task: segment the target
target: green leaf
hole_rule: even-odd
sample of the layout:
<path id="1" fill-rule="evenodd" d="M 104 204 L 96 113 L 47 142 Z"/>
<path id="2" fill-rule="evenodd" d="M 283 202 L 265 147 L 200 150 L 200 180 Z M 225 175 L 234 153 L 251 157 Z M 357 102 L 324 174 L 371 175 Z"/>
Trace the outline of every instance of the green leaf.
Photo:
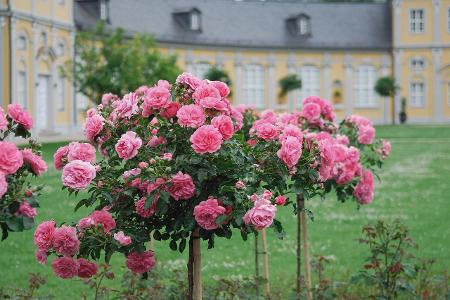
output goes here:
<path id="1" fill-rule="evenodd" d="M 185 240 L 184 238 L 180 241 L 178 249 L 181 254 L 184 250 L 186 246 L 186 238 Z"/>
<path id="2" fill-rule="evenodd" d="M 169 244 L 170 249 L 174 251 L 178 250 L 177 249 L 177 245 L 176 241 L 172 239 Z"/>
<path id="3" fill-rule="evenodd" d="M 6 220 L 6 223 L 11 231 L 17 232 L 25 230 L 24 229 L 24 225 L 23 218 L 14 216 Z"/>
<path id="4" fill-rule="evenodd" d="M 221 226 L 227 219 L 229 217 L 226 215 L 221 215 L 217 217 L 215 221 L 217 225 Z"/>

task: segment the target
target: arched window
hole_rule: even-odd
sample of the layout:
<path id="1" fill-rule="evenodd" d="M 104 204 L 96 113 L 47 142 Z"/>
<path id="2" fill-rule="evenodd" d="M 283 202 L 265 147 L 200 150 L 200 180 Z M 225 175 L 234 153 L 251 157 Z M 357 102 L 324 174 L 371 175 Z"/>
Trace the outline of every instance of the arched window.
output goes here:
<path id="1" fill-rule="evenodd" d="M 27 50 L 27 37 L 24 35 L 22 34 L 18 36 L 17 43 L 17 49 L 20 50 Z"/>
<path id="2" fill-rule="evenodd" d="M 425 106 L 425 85 L 423 81 L 413 81 L 411 82 L 410 83 L 409 89 L 410 97 L 410 103 L 411 107 L 415 107 L 419 108 Z"/>
<path id="3" fill-rule="evenodd" d="M 376 95 L 374 90 L 376 78 L 376 70 L 374 66 L 368 65 L 359 65 L 355 71 L 354 81 L 355 103 L 356 107 L 373 107 L 377 105 L 376 100 Z"/>
<path id="4" fill-rule="evenodd" d="M 64 56 L 65 54 L 65 42 L 62 40 L 61 39 L 58 43 L 57 48 L 57 55 L 60 56 Z"/>
<path id="5" fill-rule="evenodd" d="M 301 95 L 301 100 L 302 100 L 309 96 L 320 96 L 320 69 L 315 66 L 311 66 L 307 65 L 301 67 L 298 73 L 300 78 L 302 82 Z M 302 103 L 302 101 L 299 102 Z"/>
<path id="6" fill-rule="evenodd" d="M 197 77 L 204 80 L 206 72 L 211 68 L 209 67 L 211 67 L 209 63 L 205 62 L 199 62 L 195 64 L 194 63 L 192 73 Z"/>
<path id="7" fill-rule="evenodd" d="M 244 86 L 244 100 L 247 104 L 255 106 L 257 108 L 264 108 L 265 101 L 264 100 L 264 70 L 263 66 L 256 64 L 250 64 L 245 67 Z"/>

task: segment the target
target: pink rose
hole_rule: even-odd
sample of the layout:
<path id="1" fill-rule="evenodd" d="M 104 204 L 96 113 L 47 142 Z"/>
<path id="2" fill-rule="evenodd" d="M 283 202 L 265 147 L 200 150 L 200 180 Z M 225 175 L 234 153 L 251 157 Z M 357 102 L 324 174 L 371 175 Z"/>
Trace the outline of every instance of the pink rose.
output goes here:
<path id="1" fill-rule="evenodd" d="M 173 158 L 173 154 L 171 153 L 164 153 L 162 157 L 163 160 L 171 161 Z"/>
<path id="2" fill-rule="evenodd" d="M 190 138 L 190 142 L 192 143 L 192 147 L 196 153 L 200 154 L 209 153 L 213 153 L 217 151 L 221 148 L 222 142 L 223 142 L 222 137 L 218 129 L 211 125 L 203 125 L 194 132 Z"/>
<path id="3" fill-rule="evenodd" d="M 132 241 L 130 236 L 125 235 L 123 231 L 120 231 L 114 234 L 114 238 L 119 244 L 123 246 L 127 246 L 131 244 Z"/>
<path id="4" fill-rule="evenodd" d="M 348 146 L 349 145 L 349 141 L 348 136 L 344 135 L 337 135 L 336 138 L 336 142 L 342 145 Z"/>
<path id="5" fill-rule="evenodd" d="M 4 112 L 3 108 L 0 107 L 0 131 L 2 131 L 6 129 L 7 129 L 8 125 L 8 121 L 4 113 Z"/>
<path id="6" fill-rule="evenodd" d="M 115 95 L 111 93 L 106 93 L 108 94 L 103 94 L 102 97 L 101 101 L 102 105 L 106 106 L 108 105 L 115 100 L 119 98 Z"/>
<path id="7" fill-rule="evenodd" d="M 148 163 L 143 161 L 141 162 L 139 162 L 138 167 L 142 169 L 144 169 L 148 168 Z"/>
<path id="8" fill-rule="evenodd" d="M 76 228 L 70 226 L 62 225 L 61 227 L 56 229 L 53 235 L 53 247 L 57 253 L 62 255 L 69 256 L 73 256 L 79 251 L 80 241 L 78 240 Z"/>
<path id="9" fill-rule="evenodd" d="M 213 86 L 209 84 L 203 84 L 197 88 L 191 97 L 195 100 L 195 102 L 204 108 L 215 109 L 221 111 L 226 110 L 227 106 L 226 102 L 222 101 L 222 97 L 220 96 L 220 92 Z"/>
<path id="10" fill-rule="evenodd" d="M 254 226 L 258 230 L 271 226 L 276 212 L 276 206 L 272 205 L 270 201 L 263 198 L 260 198 L 254 202 L 254 207 L 249 210 L 243 217 L 244 223 L 248 225 L 250 224 Z"/>
<path id="11" fill-rule="evenodd" d="M 96 159 L 96 150 L 91 144 L 87 143 L 71 142 L 68 147 L 69 147 L 69 150 L 67 158 L 69 162 L 70 162 L 74 160 L 79 160 L 87 162 L 94 163 Z"/>
<path id="12" fill-rule="evenodd" d="M 272 124 L 275 124 L 277 121 L 277 116 L 274 111 L 270 109 L 267 109 L 261 112 L 261 120 L 263 120 Z"/>
<path id="13" fill-rule="evenodd" d="M 291 169 L 295 167 L 297 164 L 299 160 L 302 153 L 302 145 L 297 138 L 291 136 L 287 136 L 283 142 L 282 141 L 281 147 L 277 152 L 277 156 L 283 161 L 286 166 Z"/>
<path id="14" fill-rule="evenodd" d="M 182 85 L 194 90 L 201 84 L 201 80 L 190 73 L 184 72 L 177 77 L 176 82 L 178 85 Z"/>
<path id="15" fill-rule="evenodd" d="M 141 169 L 139 168 L 133 168 L 135 169 L 128 170 L 123 173 L 122 178 L 123 180 L 127 180 L 129 178 L 133 176 L 137 176 L 141 174 Z"/>
<path id="16" fill-rule="evenodd" d="M 36 154 L 30 149 L 23 149 L 22 152 L 23 160 L 25 164 L 29 165 L 32 171 L 36 176 L 40 176 L 43 173 L 47 171 L 47 166 L 45 162 L 42 158 L 42 157 Z"/>
<path id="17" fill-rule="evenodd" d="M 63 169 L 62 174 L 62 181 L 64 186 L 74 189 L 78 190 L 86 188 L 96 176 L 96 168 L 90 164 L 90 163 L 78 160 L 74 160 L 66 165 Z"/>
<path id="18" fill-rule="evenodd" d="M 284 206 L 286 202 L 287 199 L 286 198 L 284 195 L 279 195 L 281 196 L 277 196 L 275 199 L 275 202 L 277 205 Z"/>
<path id="19" fill-rule="evenodd" d="M 285 125 L 289 124 L 294 125 L 298 125 L 298 114 L 292 113 L 284 113 L 280 115 L 280 119 L 281 123 Z"/>
<path id="20" fill-rule="evenodd" d="M 150 250 L 151 251 L 146 251 L 141 253 L 137 252 L 133 252 L 129 254 L 126 258 L 126 264 L 129 269 L 133 272 L 135 273 L 142 274 L 147 272 L 153 268 L 155 266 L 156 262 L 154 255 L 154 252 Z"/>
<path id="21" fill-rule="evenodd" d="M 245 189 L 246 187 L 245 183 L 242 181 L 240 180 L 235 183 L 235 188 L 240 189 Z"/>
<path id="22" fill-rule="evenodd" d="M 224 140 L 228 140 L 229 139 L 233 136 L 234 132 L 234 127 L 232 119 L 229 116 L 225 115 L 215 116 L 211 121 L 211 124 L 218 129 L 220 133 L 221 133 Z"/>
<path id="23" fill-rule="evenodd" d="M 27 130 L 30 130 L 33 126 L 33 120 L 29 113 L 23 109 L 21 105 L 19 104 L 9 104 L 8 107 L 8 114 L 14 121 L 22 126 Z"/>
<path id="24" fill-rule="evenodd" d="M 203 125 L 205 121 L 205 116 L 203 108 L 201 106 L 194 104 L 190 104 L 192 105 L 187 105 L 183 106 L 179 109 L 177 113 L 178 123 L 180 126 L 185 127 L 197 128 Z"/>
<path id="25" fill-rule="evenodd" d="M 44 265 L 47 263 L 47 254 L 46 250 L 37 249 L 35 253 L 35 256 L 38 263 Z"/>
<path id="26" fill-rule="evenodd" d="M 170 99 L 170 93 L 169 89 L 161 86 L 156 86 L 150 88 L 146 90 L 142 106 L 143 108 L 143 116 L 146 117 L 150 116 L 153 112 L 154 109 L 162 109 L 166 107 L 169 103 Z"/>
<path id="27" fill-rule="evenodd" d="M 77 261 L 79 265 L 78 274 L 77 272 L 78 277 L 83 278 L 90 278 L 95 275 L 98 271 L 98 267 L 96 263 L 92 262 L 89 261 L 83 258 L 79 258 Z"/>
<path id="28" fill-rule="evenodd" d="M 61 169 L 66 165 L 67 161 L 67 156 L 69 152 L 69 146 L 63 146 L 59 148 L 56 151 L 53 156 L 54 160 L 54 166 L 57 170 Z"/>
<path id="29" fill-rule="evenodd" d="M 156 147 L 165 143 L 166 142 L 164 138 L 165 137 L 159 136 L 161 137 L 153 136 L 150 140 L 148 144 L 148 145 L 152 147 Z"/>
<path id="30" fill-rule="evenodd" d="M 371 125 L 360 125 L 362 126 L 358 126 L 358 142 L 362 144 L 372 144 L 374 140 L 375 136 L 375 128 Z"/>
<path id="31" fill-rule="evenodd" d="M 0 141 L 0 172 L 6 174 L 12 174 L 16 172 L 23 164 L 23 157 L 21 151 L 19 151 L 17 147 L 14 143 L 5 141 Z"/>
<path id="32" fill-rule="evenodd" d="M 383 139 L 382 153 L 383 159 L 386 159 L 390 154 L 392 147 L 390 141 L 384 140 Z"/>
<path id="33" fill-rule="evenodd" d="M 170 195 L 176 200 L 186 200 L 192 198 L 195 194 L 195 186 L 193 182 L 192 177 L 188 174 L 183 174 L 182 172 L 178 172 L 176 175 L 172 176 L 171 180 L 170 181 L 171 187 L 170 185 L 169 191 Z"/>
<path id="34" fill-rule="evenodd" d="M 294 125 L 289 124 L 285 126 L 284 127 L 282 133 L 279 137 L 279 139 L 281 142 L 287 138 L 285 137 L 291 136 L 298 139 L 301 144 L 303 140 L 303 134 L 301 130 L 301 129 Z"/>
<path id="35" fill-rule="evenodd" d="M 103 210 L 97 210 L 92 212 L 89 216 L 90 219 L 92 219 L 95 225 L 102 225 L 103 231 L 107 234 L 116 227 L 116 223 L 111 214 L 105 209 L 101 209 Z"/>
<path id="36" fill-rule="evenodd" d="M 319 121 L 321 114 L 321 110 L 319 105 L 315 103 L 307 103 L 303 106 L 302 113 L 303 117 L 305 117 L 308 122 L 312 123 L 316 123 Z"/>
<path id="37" fill-rule="evenodd" d="M 37 211 L 36 208 L 31 207 L 29 203 L 27 201 L 23 201 L 20 205 L 18 211 L 19 214 L 25 216 L 29 218 L 33 218 L 37 215 Z"/>
<path id="38" fill-rule="evenodd" d="M 145 204 L 147 197 L 143 197 L 135 203 L 135 209 L 137 214 L 143 218 L 148 218 L 154 215 L 156 211 L 157 205 L 157 203 L 159 199 L 159 194 L 157 193 L 153 198 L 152 204 L 147 208 L 145 208 Z"/>
<path id="39" fill-rule="evenodd" d="M 359 181 L 354 190 L 354 195 L 358 202 L 358 203 L 363 204 L 368 204 L 372 202 L 374 194 L 374 181 L 372 172 L 369 170 L 365 170 L 362 175 L 362 176 Z"/>
<path id="40" fill-rule="evenodd" d="M 180 104 L 176 102 L 170 102 L 165 108 L 164 110 L 160 112 L 160 115 L 165 118 L 168 119 L 170 119 L 177 115 L 177 113 L 180 108 Z"/>
<path id="41" fill-rule="evenodd" d="M 93 219 L 88 216 L 88 217 L 83 218 L 78 222 L 77 226 L 79 229 L 80 230 L 84 230 L 90 228 L 95 225 L 95 223 Z"/>
<path id="42" fill-rule="evenodd" d="M 87 118 L 84 127 L 84 134 L 88 141 L 93 142 L 95 141 L 95 137 L 99 135 L 103 128 L 105 120 L 104 119 L 101 115 L 97 114 L 93 114 L 93 115 Z"/>
<path id="43" fill-rule="evenodd" d="M 138 152 L 138 149 L 142 146 L 142 142 L 141 138 L 138 137 L 136 133 L 132 131 L 129 131 L 124 134 L 121 137 L 115 146 L 115 149 L 118 154 L 121 159 L 122 157 L 125 161 L 126 160 L 130 159 L 136 156 Z"/>
<path id="44" fill-rule="evenodd" d="M 219 92 L 220 96 L 223 98 L 227 97 L 230 93 L 230 90 L 228 86 L 224 82 L 218 81 L 210 81 L 210 85 L 211 85 L 216 88 Z"/>
<path id="45" fill-rule="evenodd" d="M 56 276 L 65 279 L 72 278 L 78 275 L 79 264 L 78 261 L 70 257 L 60 257 L 55 259 L 52 263 L 52 269 Z"/>
<path id="46" fill-rule="evenodd" d="M 334 164 L 334 162 L 335 156 L 334 158 L 333 143 L 331 139 L 331 141 L 326 139 L 323 140 L 318 142 L 319 149 L 320 153 L 320 160 L 319 177 L 322 182 L 327 180 L 331 178 Z"/>
<path id="47" fill-rule="evenodd" d="M 8 187 L 8 183 L 7 183 L 5 174 L 1 173 L 0 174 L 0 198 L 2 198 L 7 191 Z"/>
<path id="48" fill-rule="evenodd" d="M 202 201 L 196 206 L 194 208 L 193 214 L 196 221 L 201 228 L 208 230 L 213 230 L 217 228 L 216 220 L 218 216 L 223 215 L 226 211 L 225 207 L 220 205 L 217 199 L 213 198 L 209 198 L 205 201 Z"/>
<path id="49" fill-rule="evenodd" d="M 133 115 L 137 113 L 138 109 L 138 101 L 139 97 L 137 94 L 133 93 L 129 93 L 124 96 L 122 100 L 120 100 L 113 102 L 114 112 L 118 117 L 123 118 L 131 118 Z"/>
<path id="50" fill-rule="evenodd" d="M 272 140 L 278 137 L 279 133 L 279 128 L 276 126 L 268 122 L 265 122 L 256 127 L 256 134 L 258 137 L 268 141 Z"/>
<path id="51" fill-rule="evenodd" d="M 55 222 L 52 220 L 48 221 L 45 221 L 38 225 L 38 226 L 34 234 L 34 243 L 38 248 L 39 249 L 47 251 L 51 249 L 53 244 L 53 238 L 55 230 Z"/>

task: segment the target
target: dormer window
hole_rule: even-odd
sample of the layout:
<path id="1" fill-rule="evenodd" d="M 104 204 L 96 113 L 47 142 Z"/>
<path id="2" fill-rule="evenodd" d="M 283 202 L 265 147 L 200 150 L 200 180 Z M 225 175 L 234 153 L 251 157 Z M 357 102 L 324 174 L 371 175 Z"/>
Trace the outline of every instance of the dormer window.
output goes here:
<path id="1" fill-rule="evenodd" d="M 302 13 L 295 16 L 291 17 L 286 20 L 287 28 L 290 34 L 294 36 L 307 37 L 311 36 L 311 28 L 310 17 L 307 15 Z"/>
<path id="2" fill-rule="evenodd" d="M 177 23 L 184 29 L 196 32 L 200 32 L 201 30 L 201 12 L 199 9 L 195 8 L 189 8 L 191 9 L 187 9 L 179 10 L 173 13 L 174 18 Z"/>

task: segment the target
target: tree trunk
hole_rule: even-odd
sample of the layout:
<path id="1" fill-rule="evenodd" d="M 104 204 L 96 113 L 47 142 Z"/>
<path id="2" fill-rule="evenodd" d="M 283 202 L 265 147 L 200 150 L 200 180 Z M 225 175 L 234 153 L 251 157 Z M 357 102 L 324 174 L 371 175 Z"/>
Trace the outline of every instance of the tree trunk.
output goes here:
<path id="1" fill-rule="evenodd" d="M 194 296 L 194 300 L 202 300 L 202 292 L 201 269 L 201 255 L 200 242 L 199 231 L 200 230 L 196 229 L 193 234 L 193 272 L 194 290 L 193 292 Z"/>
<path id="2" fill-rule="evenodd" d="M 299 194 L 298 196 L 297 194 L 297 246 L 296 265 L 297 269 L 296 280 L 296 288 L 297 300 L 301 300 L 301 212 L 303 208 L 304 202 L 303 195 Z"/>
<path id="3" fill-rule="evenodd" d="M 267 245 L 266 231 L 267 230 L 263 229 L 261 230 L 262 244 L 263 263 L 264 275 L 265 282 L 264 284 L 264 288 L 265 296 L 269 298 L 270 293 L 269 274 L 269 260 L 268 256 Z"/>
<path id="4" fill-rule="evenodd" d="M 256 233 L 254 236 L 255 260 L 255 285 L 256 299 L 258 300 L 259 298 L 259 259 L 258 240 L 258 236 Z"/>
<path id="5" fill-rule="evenodd" d="M 303 251 L 304 255 L 305 275 L 305 281 L 307 297 L 308 300 L 312 300 L 312 289 L 311 268 L 310 262 L 309 247 L 308 241 L 307 224 L 307 218 L 306 214 L 304 210 L 302 210 L 301 215 L 301 224 L 303 235 Z"/>
<path id="6" fill-rule="evenodd" d="M 189 241 L 189 256 L 187 265 L 188 273 L 188 295 L 187 299 L 189 300 L 193 300 L 193 289 L 194 285 L 193 276 L 193 261 L 194 263 L 193 254 L 193 234 L 191 234 Z"/>

